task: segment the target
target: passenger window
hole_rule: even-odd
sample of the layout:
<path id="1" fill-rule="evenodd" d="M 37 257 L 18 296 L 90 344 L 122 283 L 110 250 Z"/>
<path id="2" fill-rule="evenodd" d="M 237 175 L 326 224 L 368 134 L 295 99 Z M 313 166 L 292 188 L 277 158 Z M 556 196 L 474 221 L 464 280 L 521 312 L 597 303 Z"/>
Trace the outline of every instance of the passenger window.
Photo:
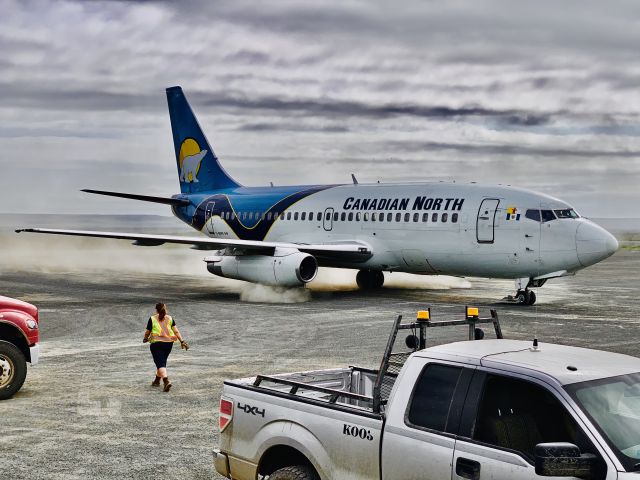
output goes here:
<path id="1" fill-rule="evenodd" d="M 341 221 L 345 221 L 346 217 L 346 213 L 344 212 L 342 212 L 341 215 Z"/>
<path id="2" fill-rule="evenodd" d="M 555 215 L 552 210 L 541 210 L 541 212 L 542 222 L 546 222 L 551 221 L 556 219 Z"/>
<path id="3" fill-rule="evenodd" d="M 278 217 L 279 212 L 275 211 L 273 214 L 273 218 L 275 219 L 279 218 Z"/>
<path id="4" fill-rule="evenodd" d="M 419 220 L 419 213 L 414 213 L 413 218 L 413 222 L 418 222 Z"/>
<path id="5" fill-rule="evenodd" d="M 242 212 L 242 219 L 245 220 L 246 220 L 247 216 L 247 212 Z"/>
<path id="6" fill-rule="evenodd" d="M 525 215 L 526 218 L 539 222 L 541 221 L 540 210 L 536 209 L 527 209 Z"/>
<path id="7" fill-rule="evenodd" d="M 371 221 L 374 222 L 376 221 L 377 214 L 374 211 L 371 215 Z"/>
<path id="8" fill-rule="evenodd" d="M 361 217 L 361 213 L 359 212 L 357 212 L 356 215 L 356 221 L 360 221 Z"/>
<path id="9" fill-rule="evenodd" d="M 388 213 L 387 216 L 387 222 L 391 222 L 393 218 L 393 214 L 392 213 Z"/>
<path id="10" fill-rule="evenodd" d="M 384 213 L 380 213 L 379 216 L 379 220 L 380 222 L 384 222 Z"/>
<path id="11" fill-rule="evenodd" d="M 271 220 L 272 216 L 272 212 L 268 212 L 267 215 L 267 220 Z"/>
<path id="12" fill-rule="evenodd" d="M 433 213 L 432 216 L 432 222 L 437 222 L 438 220 L 438 215 L 437 213 Z"/>
<path id="13" fill-rule="evenodd" d="M 352 221 L 353 219 L 353 212 L 349 212 L 348 217 L 348 221 Z"/>
<path id="14" fill-rule="evenodd" d="M 287 212 L 287 220 L 291 220 L 291 212 Z"/>
<path id="15" fill-rule="evenodd" d="M 446 223 L 448 219 L 448 213 L 443 213 L 441 217 L 441 221 L 444 223 Z"/>
<path id="16" fill-rule="evenodd" d="M 451 403 L 462 368 L 435 364 L 429 364 L 423 371 L 415 386 L 410 403 L 407 420 L 410 425 L 440 431 L 445 431 Z"/>
<path id="17" fill-rule="evenodd" d="M 457 223 L 458 219 L 458 213 L 453 213 L 451 218 L 451 222 L 453 223 Z"/>
<path id="18" fill-rule="evenodd" d="M 396 217 L 395 220 L 396 222 L 400 222 L 401 220 L 401 213 L 396 213 Z"/>
<path id="19" fill-rule="evenodd" d="M 301 219 L 302 221 L 306 220 L 306 212 L 302 212 L 301 215 Z"/>
<path id="20" fill-rule="evenodd" d="M 330 212 L 326 212 L 325 216 L 325 220 L 327 220 L 327 221 L 331 219 L 331 214 Z"/>
<path id="21" fill-rule="evenodd" d="M 364 221 L 368 221 L 369 219 L 369 213 L 367 212 L 365 212 L 363 216 L 364 217 Z"/>
<path id="22" fill-rule="evenodd" d="M 317 214 L 317 221 L 321 221 L 322 219 L 322 214 L 323 213 L 319 212 Z"/>
<path id="23" fill-rule="evenodd" d="M 298 216 L 299 216 L 298 212 L 295 212 L 294 215 L 294 220 L 298 220 Z"/>
<path id="24" fill-rule="evenodd" d="M 333 215 L 333 220 L 336 221 L 338 220 L 338 216 L 339 216 L 338 212 L 335 212 Z"/>
<path id="25" fill-rule="evenodd" d="M 578 445 L 584 453 L 591 449 L 576 423 L 556 397 L 546 389 L 527 381 L 493 375 L 489 375 L 486 380 L 484 389 L 478 411 L 473 438 L 478 441 L 499 447 L 519 452 L 530 460 L 534 459 L 534 448 L 538 443 L 558 442 L 567 442 Z"/>
<path id="26" fill-rule="evenodd" d="M 424 213 L 422 217 L 422 221 L 424 222 L 428 222 L 429 213 L 428 215 L 428 213 Z"/>
<path id="27" fill-rule="evenodd" d="M 253 218 L 253 212 L 249 212 L 248 216 L 248 220 L 252 220 Z"/>
<path id="28" fill-rule="evenodd" d="M 405 213 L 404 218 L 404 222 L 409 222 L 410 220 L 410 215 L 409 213 Z"/>

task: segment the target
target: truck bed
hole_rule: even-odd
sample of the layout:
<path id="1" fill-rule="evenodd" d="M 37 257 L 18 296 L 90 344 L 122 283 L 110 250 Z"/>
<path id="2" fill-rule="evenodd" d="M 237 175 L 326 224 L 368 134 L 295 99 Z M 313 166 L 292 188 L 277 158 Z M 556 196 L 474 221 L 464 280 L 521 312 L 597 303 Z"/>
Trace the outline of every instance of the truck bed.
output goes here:
<path id="1" fill-rule="evenodd" d="M 371 413 L 373 412 L 373 391 L 378 371 L 365 368 L 351 366 L 347 368 L 298 372 L 268 376 L 263 375 L 224 382 L 227 384 L 244 388 L 254 389 L 263 393 L 303 400 L 356 409 Z"/>

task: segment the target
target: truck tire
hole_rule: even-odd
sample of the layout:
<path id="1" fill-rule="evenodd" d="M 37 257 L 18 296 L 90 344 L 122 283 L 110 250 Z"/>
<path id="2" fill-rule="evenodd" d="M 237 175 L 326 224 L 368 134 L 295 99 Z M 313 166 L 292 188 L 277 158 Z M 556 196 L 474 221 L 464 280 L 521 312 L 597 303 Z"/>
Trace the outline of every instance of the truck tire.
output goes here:
<path id="1" fill-rule="evenodd" d="M 307 466 L 298 465 L 296 466 L 292 466 L 281 468 L 269 475 L 268 480 L 320 480 L 317 474 L 312 468 Z"/>
<path id="2" fill-rule="evenodd" d="M 14 344 L 4 341 L 0 341 L 0 400 L 8 399 L 14 395 L 22 386 L 25 380 L 27 372 L 26 360 L 22 352 Z"/>

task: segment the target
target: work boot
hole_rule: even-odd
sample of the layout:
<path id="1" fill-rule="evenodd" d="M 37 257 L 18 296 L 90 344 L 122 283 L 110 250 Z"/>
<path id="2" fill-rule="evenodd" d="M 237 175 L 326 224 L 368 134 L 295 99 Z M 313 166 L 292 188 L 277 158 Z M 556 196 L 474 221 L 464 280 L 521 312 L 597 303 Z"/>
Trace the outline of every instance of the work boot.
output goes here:
<path id="1" fill-rule="evenodd" d="M 154 381 L 151 384 L 152 387 L 158 387 L 160 385 L 161 377 L 156 376 Z"/>
<path id="2" fill-rule="evenodd" d="M 164 388 L 163 391 L 165 392 L 169 392 L 172 386 L 172 384 L 169 380 L 167 376 L 166 378 L 163 379 L 164 384 Z"/>

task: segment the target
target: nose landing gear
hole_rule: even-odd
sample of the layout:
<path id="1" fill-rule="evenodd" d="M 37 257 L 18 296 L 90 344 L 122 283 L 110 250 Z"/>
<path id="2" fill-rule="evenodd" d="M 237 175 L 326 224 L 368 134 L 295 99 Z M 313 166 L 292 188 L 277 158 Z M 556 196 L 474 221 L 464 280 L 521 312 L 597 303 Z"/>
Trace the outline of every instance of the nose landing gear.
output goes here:
<path id="1" fill-rule="evenodd" d="M 519 278 L 515 280 L 516 293 L 514 296 L 510 295 L 506 297 L 506 301 L 513 302 L 523 305 L 532 305 L 536 303 L 537 298 L 535 292 L 528 289 L 532 287 L 539 287 L 543 286 L 547 279 L 536 279 L 524 277 L 525 278 Z"/>
<path id="2" fill-rule="evenodd" d="M 518 290 L 514 298 L 518 304 L 527 305 L 531 305 L 535 304 L 537 298 L 535 292 L 530 290 L 526 289 L 524 290 Z"/>

